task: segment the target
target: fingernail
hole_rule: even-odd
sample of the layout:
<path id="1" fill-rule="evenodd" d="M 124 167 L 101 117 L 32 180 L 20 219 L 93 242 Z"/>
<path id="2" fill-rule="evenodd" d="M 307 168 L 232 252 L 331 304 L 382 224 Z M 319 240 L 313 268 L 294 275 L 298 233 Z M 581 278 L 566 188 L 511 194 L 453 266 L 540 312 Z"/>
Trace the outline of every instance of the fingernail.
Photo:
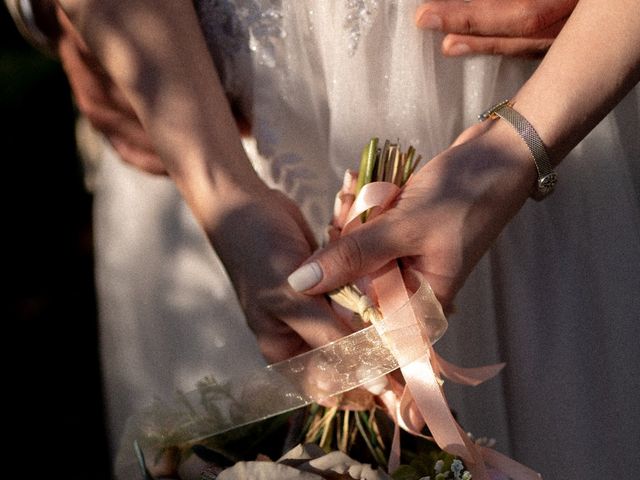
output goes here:
<path id="1" fill-rule="evenodd" d="M 350 170 L 346 170 L 343 179 L 343 190 L 345 191 L 349 191 L 354 180 L 352 174 Z"/>
<path id="2" fill-rule="evenodd" d="M 470 47 L 466 44 L 462 43 L 456 43 L 451 46 L 446 50 L 446 54 L 452 56 L 458 56 L 465 55 L 471 52 L 471 51 Z"/>
<path id="3" fill-rule="evenodd" d="M 292 273 L 288 278 L 288 282 L 292 289 L 298 292 L 302 292 L 311 288 L 318 284 L 323 279 L 323 274 L 320 265 L 316 262 L 312 262 L 302 266 Z"/>
<path id="4" fill-rule="evenodd" d="M 430 29 L 435 30 L 441 30 L 443 26 L 442 19 L 438 16 L 433 14 L 425 13 L 419 18 L 418 25 L 422 28 Z"/>

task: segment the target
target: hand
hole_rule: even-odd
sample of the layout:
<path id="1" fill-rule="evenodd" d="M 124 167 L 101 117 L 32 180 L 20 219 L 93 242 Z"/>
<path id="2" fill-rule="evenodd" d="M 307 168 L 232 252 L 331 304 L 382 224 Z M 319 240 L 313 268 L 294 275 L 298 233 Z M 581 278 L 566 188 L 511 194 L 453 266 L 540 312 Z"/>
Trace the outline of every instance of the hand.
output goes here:
<path id="1" fill-rule="evenodd" d="M 58 23 L 58 35 L 55 41 L 57 51 L 66 72 L 79 109 L 97 130 L 104 134 L 124 161 L 144 171 L 154 174 L 166 174 L 165 167 L 155 151 L 147 134 L 128 100 L 86 45 L 77 31 L 60 7 L 56 4 L 55 13 Z"/>
<path id="2" fill-rule="evenodd" d="M 227 269 L 250 327 L 256 335 L 260 349 L 267 360 L 271 362 L 280 361 L 303 352 L 312 347 L 318 347 L 351 333 L 349 328 L 336 319 L 325 297 L 310 297 L 294 292 L 287 283 L 287 275 L 315 250 L 315 241 L 300 211 L 286 196 L 276 191 L 269 191 L 265 194 L 258 194 L 252 202 L 236 208 L 217 223 L 215 230 L 209 232 L 214 247 Z"/>
<path id="3" fill-rule="evenodd" d="M 486 122 L 472 128 L 453 146 L 430 161 L 410 179 L 390 209 L 312 256 L 295 277 L 294 287 L 308 294 L 317 294 L 328 291 L 374 272 L 392 260 L 399 259 L 403 268 L 411 268 L 422 272 L 446 310 L 450 306 L 455 295 L 472 269 L 527 198 L 535 180 L 535 168 L 524 143 L 505 122 Z"/>
<path id="4" fill-rule="evenodd" d="M 541 56 L 548 50 L 577 3 L 576 0 L 431 0 L 420 7 L 417 12 L 417 23 L 420 28 L 440 30 L 447 34 L 442 42 L 442 50 L 445 55 L 456 56 L 471 54 L 487 54 L 534 57 Z"/>

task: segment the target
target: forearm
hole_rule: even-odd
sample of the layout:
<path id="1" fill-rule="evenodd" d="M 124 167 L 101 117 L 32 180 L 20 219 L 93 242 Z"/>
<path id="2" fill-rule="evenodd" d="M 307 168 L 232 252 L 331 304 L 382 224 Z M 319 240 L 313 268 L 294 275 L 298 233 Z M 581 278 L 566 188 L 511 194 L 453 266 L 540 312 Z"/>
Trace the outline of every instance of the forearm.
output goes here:
<path id="1" fill-rule="evenodd" d="M 640 79 L 640 16 L 637 12 L 639 2 L 632 0 L 613 0 L 606 2 L 598 0 L 581 0 L 562 31 L 535 73 L 514 98 L 515 108 L 532 123 L 545 143 L 553 163 L 557 164 L 609 112 Z"/>
<path id="2" fill-rule="evenodd" d="M 206 229 L 215 229 L 215 223 L 231 209 L 239 207 L 256 193 L 266 188 L 255 174 L 242 147 L 239 133 L 207 49 L 191 2 L 167 0 L 59 0 L 61 4 L 89 46 L 131 102 L 167 169 L 196 216 Z"/>

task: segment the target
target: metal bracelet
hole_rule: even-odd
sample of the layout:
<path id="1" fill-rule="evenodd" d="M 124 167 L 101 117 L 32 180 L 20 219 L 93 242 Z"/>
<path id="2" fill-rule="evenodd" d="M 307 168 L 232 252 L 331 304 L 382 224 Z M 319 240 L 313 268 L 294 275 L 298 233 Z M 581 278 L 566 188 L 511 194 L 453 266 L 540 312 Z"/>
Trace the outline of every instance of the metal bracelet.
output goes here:
<path id="1" fill-rule="evenodd" d="M 478 116 L 480 120 L 494 119 L 501 118 L 508 122 L 525 142 L 531 154 L 533 160 L 535 164 L 538 176 L 535 189 L 531 196 L 536 200 L 541 200 L 552 193 L 557 182 L 557 174 L 553 169 L 545 147 L 540 137 L 532 125 L 519 113 L 513 108 L 513 104 L 508 100 L 503 100 Z"/>

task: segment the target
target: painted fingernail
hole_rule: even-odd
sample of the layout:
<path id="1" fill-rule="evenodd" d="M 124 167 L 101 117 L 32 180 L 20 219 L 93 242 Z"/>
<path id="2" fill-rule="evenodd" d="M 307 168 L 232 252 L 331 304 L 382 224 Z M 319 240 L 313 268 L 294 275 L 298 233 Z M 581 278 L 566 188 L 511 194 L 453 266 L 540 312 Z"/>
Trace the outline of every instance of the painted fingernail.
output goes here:
<path id="1" fill-rule="evenodd" d="M 471 48 L 466 44 L 462 43 L 456 43 L 451 46 L 446 50 L 446 54 L 452 56 L 458 56 L 465 55 L 471 52 Z"/>
<path id="2" fill-rule="evenodd" d="M 442 19 L 438 16 L 433 14 L 425 13 L 419 18 L 418 25 L 423 28 L 434 30 L 442 30 L 443 25 Z"/>
<path id="3" fill-rule="evenodd" d="M 350 170 L 346 170 L 343 179 L 343 190 L 345 191 L 349 191 L 353 183 L 354 179 L 352 174 Z"/>
<path id="4" fill-rule="evenodd" d="M 288 282 L 292 289 L 298 292 L 302 292 L 311 288 L 318 284 L 323 279 L 323 274 L 320 265 L 316 262 L 312 262 L 302 266 L 292 273 L 288 278 Z"/>

